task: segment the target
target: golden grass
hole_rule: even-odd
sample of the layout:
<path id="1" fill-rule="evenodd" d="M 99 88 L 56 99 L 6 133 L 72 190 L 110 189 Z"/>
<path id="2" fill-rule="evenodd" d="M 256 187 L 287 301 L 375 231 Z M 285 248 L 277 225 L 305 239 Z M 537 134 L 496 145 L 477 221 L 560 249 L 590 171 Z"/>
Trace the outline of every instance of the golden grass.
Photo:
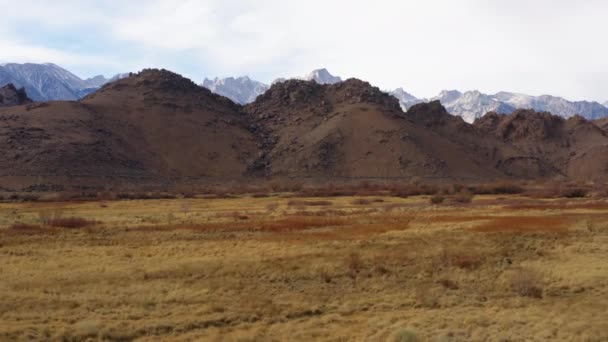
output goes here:
<path id="1" fill-rule="evenodd" d="M 608 339 L 608 325 L 604 319 L 608 295 L 608 211 L 580 199 L 561 202 L 531 199 L 525 203 L 531 208 L 511 208 L 522 198 L 479 195 L 468 205 L 429 205 L 429 197 L 375 197 L 384 200 L 361 203 L 358 197 L 332 197 L 331 206 L 290 207 L 289 201 L 322 201 L 317 198 L 284 198 L 277 195 L 254 197 L 248 195 L 235 198 L 197 198 L 66 203 L 0 203 L 0 340 L 17 340 L 266 341 L 270 340 L 387 341 L 415 336 L 419 341 L 551 340 L 565 341 L 578 340 L 599 341 Z M 65 218 L 83 218 L 96 224 L 80 229 L 42 226 L 40 214 L 57 211 Z M 549 204 L 561 208 L 545 210 Z"/>

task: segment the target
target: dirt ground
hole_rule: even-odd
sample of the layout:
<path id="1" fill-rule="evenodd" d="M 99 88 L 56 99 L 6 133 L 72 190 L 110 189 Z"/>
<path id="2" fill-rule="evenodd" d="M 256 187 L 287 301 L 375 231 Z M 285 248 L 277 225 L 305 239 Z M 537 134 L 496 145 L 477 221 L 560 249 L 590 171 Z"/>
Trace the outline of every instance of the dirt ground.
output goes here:
<path id="1" fill-rule="evenodd" d="M 429 197 L 396 198 L 382 197 L 290 198 L 286 196 L 244 198 L 143 200 L 70 203 L 0 203 L 0 340 L 220 341 L 608 341 L 608 201 L 598 200 L 544 200 L 513 196 L 476 196 L 470 204 L 429 205 Z"/>

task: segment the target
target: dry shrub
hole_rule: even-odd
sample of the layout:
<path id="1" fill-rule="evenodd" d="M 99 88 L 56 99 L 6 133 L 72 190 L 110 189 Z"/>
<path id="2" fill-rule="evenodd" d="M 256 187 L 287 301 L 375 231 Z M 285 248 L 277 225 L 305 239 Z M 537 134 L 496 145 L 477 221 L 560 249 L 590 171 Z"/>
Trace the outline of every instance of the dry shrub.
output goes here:
<path id="1" fill-rule="evenodd" d="M 435 185 L 412 183 L 408 183 L 406 184 L 396 184 L 392 186 L 389 190 L 389 192 L 392 196 L 397 197 L 406 198 L 411 196 L 432 195 L 439 193 L 439 188 Z"/>
<path id="2" fill-rule="evenodd" d="M 379 198 L 373 199 L 366 199 L 360 198 L 352 201 L 351 202 L 352 205 L 372 205 L 375 203 L 383 203 L 384 201 L 384 200 Z"/>
<path id="3" fill-rule="evenodd" d="M 512 194 L 520 194 L 524 192 L 524 188 L 516 183 L 508 182 L 500 182 L 494 183 L 480 185 L 473 188 L 473 192 L 480 195 L 485 194 L 503 195 Z"/>
<path id="4" fill-rule="evenodd" d="M 44 226 L 49 226 L 53 225 L 51 223 L 62 218 L 64 210 L 61 208 L 54 208 L 56 209 L 48 210 L 42 210 L 38 212 L 39 219 L 41 224 Z"/>
<path id="5" fill-rule="evenodd" d="M 126 192 L 122 193 L 116 194 L 116 198 L 120 200 L 143 200 L 164 199 L 175 199 L 178 197 L 170 193 L 151 192 Z"/>
<path id="6" fill-rule="evenodd" d="M 304 197 L 336 197 L 353 196 L 357 193 L 357 189 L 351 189 L 343 187 L 337 187 L 331 185 L 324 187 L 308 188 L 304 188 L 299 192 L 299 196 Z"/>
<path id="7" fill-rule="evenodd" d="M 50 221 L 48 225 L 52 227 L 58 227 L 72 229 L 82 228 L 89 227 L 95 225 L 96 221 L 88 220 L 83 218 L 75 217 L 68 218 L 60 218 Z"/>
<path id="8" fill-rule="evenodd" d="M 527 195 L 534 198 L 585 198 L 590 193 L 591 189 L 589 185 L 573 183 L 553 182 L 548 182 L 526 191 Z"/>
<path id="9" fill-rule="evenodd" d="M 355 252 L 351 252 L 348 256 L 346 260 L 346 264 L 349 276 L 352 280 L 354 284 L 358 275 L 361 271 L 363 267 L 363 262 L 361 257 L 359 253 Z"/>
<path id="10" fill-rule="evenodd" d="M 451 280 L 447 279 L 443 279 L 438 282 L 438 283 L 444 287 L 451 290 L 455 290 L 459 289 L 459 287 L 457 283 Z"/>
<path id="11" fill-rule="evenodd" d="M 345 219 L 334 217 L 305 217 L 295 216 L 273 221 L 263 222 L 259 225 L 259 229 L 267 231 L 278 232 L 295 231 L 316 228 L 320 228 L 334 226 L 341 226 L 349 223 Z"/>
<path id="12" fill-rule="evenodd" d="M 242 221 L 249 220 L 250 217 L 248 215 L 238 212 L 234 211 L 236 212 L 233 212 L 229 215 L 236 221 Z"/>
<path id="13" fill-rule="evenodd" d="M 536 272 L 532 270 L 528 269 L 521 269 L 514 272 L 510 280 L 512 290 L 520 296 L 536 298 L 542 298 L 542 277 Z"/>
<path id="14" fill-rule="evenodd" d="M 289 206 L 301 207 L 312 206 L 329 206 L 333 205 L 333 202 L 329 201 L 318 200 L 318 201 L 295 200 L 290 200 L 287 204 Z"/>
<path id="15" fill-rule="evenodd" d="M 39 234 L 48 233 L 52 230 L 36 224 L 32 224 L 17 222 L 18 223 L 14 223 L 10 226 L 10 230 L 13 232 L 23 234 Z"/>
<path id="16" fill-rule="evenodd" d="M 267 198 L 271 196 L 270 193 L 266 192 L 255 192 L 257 193 L 253 193 L 252 196 L 254 198 Z"/>
<path id="17" fill-rule="evenodd" d="M 460 254 L 458 255 L 453 255 L 452 258 L 452 264 L 457 267 L 461 269 L 471 270 L 476 268 L 481 264 L 481 260 L 478 256 L 474 255 L 466 254 Z"/>
<path id="18" fill-rule="evenodd" d="M 462 250 L 448 250 L 444 249 L 441 252 L 433 263 L 433 271 L 439 272 L 452 267 L 455 267 L 466 270 L 472 270 L 478 268 L 482 262 L 482 258 L 477 254 Z"/>
<path id="19" fill-rule="evenodd" d="M 279 207 L 279 203 L 275 203 L 270 203 L 266 205 L 266 209 L 268 212 L 272 212 L 276 211 Z"/>
<path id="20" fill-rule="evenodd" d="M 419 341 L 417 335 L 414 331 L 406 329 L 401 329 L 396 332 L 392 334 L 392 336 L 389 340 L 389 341 L 396 342 L 415 342 Z"/>
<path id="21" fill-rule="evenodd" d="M 472 229 L 475 231 L 482 232 L 514 232 L 537 231 L 557 232 L 561 233 L 566 231 L 571 220 L 570 218 L 562 216 L 501 216 L 492 218 L 486 222 Z"/>
<path id="22" fill-rule="evenodd" d="M 583 188 L 577 188 L 568 188 L 562 189 L 561 194 L 560 192 L 560 197 L 569 198 L 584 198 L 587 196 L 588 190 Z"/>
<path id="23" fill-rule="evenodd" d="M 443 203 L 445 201 L 445 197 L 442 195 L 437 194 L 432 196 L 431 196 L 429 200 L 431 204 L 436 205 Z"/>
<path id="24" fill-rule="evenodd" d="M 462 204 L 468 204 L 472 202 L 474 195 L 470 192 L 466 191 L 455 194 L 451 198 L 452 202 Z"/>

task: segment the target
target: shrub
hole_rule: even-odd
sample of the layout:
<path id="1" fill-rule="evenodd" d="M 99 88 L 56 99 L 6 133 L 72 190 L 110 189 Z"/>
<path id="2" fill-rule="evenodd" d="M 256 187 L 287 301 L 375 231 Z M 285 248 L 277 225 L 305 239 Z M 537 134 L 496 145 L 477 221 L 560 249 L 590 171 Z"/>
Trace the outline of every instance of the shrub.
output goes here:
<path id="1" fill-rule="evenodd" d="M 506 182 L 497 183 L 487 184 L 481 185 L 474 188 L 474 194 L 493 194 L 498 195 L 505 194 L 519 194 L 524 192 L 524 188 L 514 183 Z"/>
<path id="2" fill-rule="evenodd" d="M 416 333 L 414 331 L 406 329 L 401 329 L 395 333 L 394 334 L 392 340 L 395 342 L 416 342 L 419 340 Z"/>
<path id="3" fill-rule="evenodd" d="M 95 221 L 88 220 L 83 218 L 73 217 L 68 218 L 61 218 L 55 219 L 49 222 L 50 227 L 59 227 L 72 229 L 83 228 L 91 226 L 95 224 Z"/>
<path id="4" fill-rule="evenodd" d="M 445 201 L 445 197 L 442 195 L 436 194 L 438 195 L 432 195 L 434 196 L 430 197 L 430 203 L 434 205 L 437 205 L 442 203 Z"/>
<path id="5" fill-rule="evenodd" d="M 22 231 L 32 231 L 39 230 L 42 228 L 38 225 L 29 224 L 23 223 L 15 223 L 10 226 L 10 229 Z"/>
<path id="6" fill-rule="evenodd" d="M 360 256 L 357 252 L 352 252 L 348 257 L 346 261 L 347 264 L 349 277 L 353 280 L 354 284 L 358 275 L 363 267 L 363 262 Z"/>
<path id="7" fill-rule="evenodd" d="M 474 196 L 473 194 L 467 191 L 463 192 L 461 192 L 456 194 L 452 196 L 452 201 L 456 203 L 466 204 L 471 203 Z"/>
<path id="8" fill-rule="evenodd" d="M 321 200 L 317 201 L 294 200 L 290 200 L 287 204 L 289 206 L 296 206 L 298 207 L 303 206 L 301 207 L 308 206 L 328 206 L 333 205 L 333 202 L 329 201 L 325 201 Z"/>
<path id="9" fill-rule="evenodd" d="M 538 298 L 542 298 L 541 277 L 535 271 L 524 269 L 522 269 L 517 271 L 512 275 L 511 280 L 511 287 L 514 292 L 521 296 L 527 297 Z"/>
<path id="10" fill-rule="evenodd" d="M 567 188 L 562 190 L 560 195 L 561 197 L 570 198 L 585 198 L 588 192 L 586 189 L 582 188 Z"/>

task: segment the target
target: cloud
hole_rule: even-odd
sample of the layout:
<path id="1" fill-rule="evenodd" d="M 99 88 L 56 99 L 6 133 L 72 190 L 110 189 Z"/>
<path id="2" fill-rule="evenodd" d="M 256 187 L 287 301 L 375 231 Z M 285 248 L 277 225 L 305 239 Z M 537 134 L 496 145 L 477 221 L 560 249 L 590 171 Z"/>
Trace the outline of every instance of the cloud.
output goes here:
<path id="1" fill-rule="evenodd" d="M 53 56 L 70 64 L 104 63 L 114 65 L 113 59 L 121 61 L 120 71 L 147 66 L 167 67 L 199 80 L 206 76 L 223 76 L 247 74 L 267 82 L 276 77 L 299 75 L 321 65 L 342 76 L 363 78 L 384 88 L 404 87 L 419 96 L 432 96 L 444 88 L 477 89 L 487 92 L 506 90 L 536 94 L 547 93 L 576 98 L 606 98 L 608 80 L 604 66 L 608 56 L 608 47 L 603 42 L 608 23 L 603 18 L 608 11 L 608 2 L 593 0 L 575 2 L 563 0 L 513 1 L 452 0 L 377 0 L 373 2 L 358 0 L 345 1 L 331 0 L 288 1 L 280 0 L 210 0 L 52 1 L 23 0 L 32 10 L 10 16 L 0 27 L 8 28 L 14 36 L 23 38 L 23 27 L 34 25 L 36 34 L 48 33 L 48 44 L 39 44 L 40 38 L 34 44 L 26 39 L 12 40 L 11 53 L 0 52 L 0 57 L 11 55 L 18 59 L 20 54 Z M 58 40 L 75 32 L 87 32 L 81 39 L 100 43 L 96 51 L 75 51 L 58 47 Z M 6 4 L 0 4 L 0 11 L 9 10 Z M 40 53 L 26 49 L 42 48 Z M 23 44 L 20 52 L 14 43 Z"/>

